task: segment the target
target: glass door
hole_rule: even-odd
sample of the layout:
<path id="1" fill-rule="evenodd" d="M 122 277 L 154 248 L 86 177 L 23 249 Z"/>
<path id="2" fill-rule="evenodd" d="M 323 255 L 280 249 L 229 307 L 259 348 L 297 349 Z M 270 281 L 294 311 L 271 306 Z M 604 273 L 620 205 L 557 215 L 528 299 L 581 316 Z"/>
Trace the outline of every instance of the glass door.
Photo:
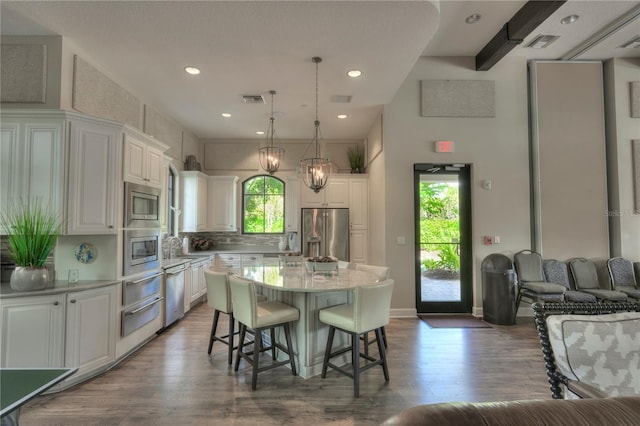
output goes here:
<path id="1" fill-rule="evenodd" d="M 472 308 L 471 241 L 470 164 L 415 164 L 414 169 L 414 181 L 416 249 L 416 305 L 418 313 L 470 313 Z"/>

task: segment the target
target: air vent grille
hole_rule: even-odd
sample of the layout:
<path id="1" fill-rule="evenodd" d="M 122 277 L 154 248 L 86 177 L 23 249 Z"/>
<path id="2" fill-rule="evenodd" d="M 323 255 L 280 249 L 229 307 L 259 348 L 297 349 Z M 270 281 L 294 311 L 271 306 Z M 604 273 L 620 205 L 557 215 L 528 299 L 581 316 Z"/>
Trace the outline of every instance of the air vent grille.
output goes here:
<path id="1" fill-rule="evenodd" d="M 266 102 L 265 101 L 262 95 L 243 95 L 242 97 L 244 102 L 248 104 L 263 104 Z"/>
<path id="2" fill-rule="evenodd" d="M 526 47 L 539 49 L 548 47 L 550 44 L 559 38 L 559 36 L 555 35 L 539 35 L 535 39 L 526 45 L 528 46 Z"/>
<path id="3" fill-rule="evenodd" d="M 331 100 L 331 102 L 336 103 L 350 103 L 352 98 L 352 96 L 348 95 L 332 95 Z"/>

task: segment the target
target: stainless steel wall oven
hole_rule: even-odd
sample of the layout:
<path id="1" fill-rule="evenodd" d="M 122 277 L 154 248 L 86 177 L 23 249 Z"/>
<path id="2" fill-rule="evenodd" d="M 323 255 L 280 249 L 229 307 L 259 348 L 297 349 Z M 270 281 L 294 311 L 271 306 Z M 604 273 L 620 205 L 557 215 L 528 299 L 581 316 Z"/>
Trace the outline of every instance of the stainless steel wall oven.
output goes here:
<path id="1" fill-rule="evenodd" d="M 161 230 L 152 229 L 128 230 L 124 229 L 124 246 L 123 251 L 124 255 L 123 264 L 123 275 L 126 276 L 142 272 L 160 268 L 161 252 Z"/>

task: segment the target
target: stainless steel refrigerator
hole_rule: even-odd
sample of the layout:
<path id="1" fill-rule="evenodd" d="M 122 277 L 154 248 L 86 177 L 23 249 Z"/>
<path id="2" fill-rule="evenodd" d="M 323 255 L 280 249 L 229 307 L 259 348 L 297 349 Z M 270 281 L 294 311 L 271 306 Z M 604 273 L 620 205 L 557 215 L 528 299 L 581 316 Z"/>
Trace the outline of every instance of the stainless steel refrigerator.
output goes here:
<path id="1" fill-rule="evenodd" d="M 317 257 L 332 256 L 340 260 L 349 261 L 349 210 L 346 208 L 302 208 L 302 223 L 301 250 L 304 257 Z"/>

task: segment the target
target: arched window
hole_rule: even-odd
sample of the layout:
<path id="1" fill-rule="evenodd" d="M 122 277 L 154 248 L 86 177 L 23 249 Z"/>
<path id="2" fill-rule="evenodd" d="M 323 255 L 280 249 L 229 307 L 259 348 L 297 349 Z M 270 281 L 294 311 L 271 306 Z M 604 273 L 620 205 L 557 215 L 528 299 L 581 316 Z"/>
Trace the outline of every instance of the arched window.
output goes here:
<path id="1" fill-rule="evenodd" d="M 284 233 L 284 182 L 278 178 L 268 175 L 258 175 L 250 178 L 244 181 L 242 186 L 243 190 L 243 201 L 242 232 L 248 234 Z"/>

